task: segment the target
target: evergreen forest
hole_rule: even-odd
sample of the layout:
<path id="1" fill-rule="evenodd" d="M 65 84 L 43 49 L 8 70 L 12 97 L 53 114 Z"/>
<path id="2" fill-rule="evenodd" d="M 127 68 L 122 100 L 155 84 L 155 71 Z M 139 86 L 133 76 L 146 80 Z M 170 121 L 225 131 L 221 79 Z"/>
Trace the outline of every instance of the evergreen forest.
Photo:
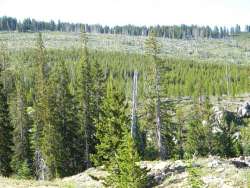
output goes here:
<path id="1" fill-rule="evenodd" d="M 46 42 L 43 37 L 43 33 L 37 33 L 36 44 L 31 48 L 13 51 L 8 49 L 8 42 L 1 40 L 0 47 L 0 176 L 24 179 L 49 180 L 75 175 L 93 167 L 103 166 L 110 174 L 105 181 L 105 185 L 124 188 L 131 187 L 147 187 L 147 170 L 139 167 L 138 161 L 173 160 L 189 160 L 195 156 L 204 157 L 215 155 L 226 158 L 250 155 L 250 142 L 248 118 L 238 118 L 235 113 L 225 113 L 218 119 L 214 113 L 214 106 L 223 102 L 224 97 L 232 99 L 250 92 L 249 82 L 250 68 L 249 64 L 203 62 L 198 59 L 187 59 L 175 57 L 160 56 L 161 45 L 157 38 L 158 34 L 152 30 L 148 35 L 144 45 L 145 50 L 143 54 L 94 50 L 88 47 L 88 35 L 83 29 L 78 40 L 82 46 L 64 49 L 46 48 Z M 21 27 L 25 28 L 25 20 Z"/>

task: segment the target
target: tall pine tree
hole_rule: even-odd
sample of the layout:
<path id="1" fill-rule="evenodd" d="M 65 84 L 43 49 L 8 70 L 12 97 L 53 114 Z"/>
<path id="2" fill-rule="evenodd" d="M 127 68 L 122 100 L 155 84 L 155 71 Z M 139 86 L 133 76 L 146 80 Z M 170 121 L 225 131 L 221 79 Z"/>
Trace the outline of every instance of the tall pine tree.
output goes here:
<path id="1" fill-rule="evenodd" d="M 49 104 L 50 112 L 50 121 L 53 129 L 50 140 L 53 142 L 48 144 L 53 144 L 53 153 L 54 157 L 50 163 L 53 164 L 53 171 L 52 178 L 57 176 L 62 177 L 71 175 L 79 172 L 83 170 L 82 165 L 80 163 L 82 156 L 80 156 L 82 148 L 80 146 L 79 139 L 79 126 L 76 112 L 77 110 L 77 103 L 76 99 L 72 94 L 70 90 L 70 80 L 66 64 L 62 59 L 61 61 L 56 67 L 51 76 L 50 81 L 50 90 Z"/>
<path id="2" fill-rule="evenodd" d="M 79 108 L 79 121 L 81 125 L 81 128 L 83 140 L 83 146 L 82 150 L 84 151 L 84 159 L 83 164 L 85 168 L 89 168 L 91 166 L 90 155 L 90 154 L 95 152 L 91 149 L 95 147 L 89 147 L 95 145 L 95 139 L 94 135 L 95 130 L 93 122 L 93 115 L 92 117 L 93 108 L 92 110 L 93 104 L 92 96 L 93 92 L 93 82 L 91 72 L 92 72 L 91 67 L 89 54 L 87 46 L 88 42 L 87 34 L 83 31 L 81 34 L 81 46 L 82 44 L 81 50 L 80 69 L 80 73 L 78 93 L 78 98 L 80 107 Z"/>
<path id="3" fill-rule="evenodd" d="M 158 56 L 160 52 L 160 45 L 156 38 L 156 34 L 154 32 L 150 32 L 149 36 L 145 42 L 146 53 L 152 58 L 153 64 L 152 69 L 153 67 L 153 74 L 154 74 L 151 79 L 155 80 L 154 81 L 153 86 L 154 84 L 154 90 L 153 94 L 155 99 L 155 106 L 156 126 L 156 138 L 159 155 L 160 159 L 164 159 L 168 158 L 167 153 L 169 153 L 166 149 L 164 145 L 164 136 L 162 132 L 163 126 L 163 124 L 161 115 L 161 107 L 160 90 L 161 92 L 160 84 L 161 80 L 160 75 L 160 60 Z"/>
<path id="4" fill-rule="evenodd" d="M 50 157 L 51 153 L 51 149 L 49 145 L 46 145 L 47 140 L 43 136 L 48 137 L 51 132 L 51 126 L 49 120 L 49 114 L 48 101 L 47 90 L 46 61 L 46 52 L 41 33 L 39 33 L 37 41 L 36 52 L 36 60 L 35 69 L 36 73 L 35 78 L 35 87 L 34 106 L 35 112 L 34 119 L 34 123 L 32 139 L 32 143 L 34 151 L 34 160 L 35 174 L 38 179 L 44 179 L 48 178 L 48 171 L 46 163 L 46 160 Z"/>
<path id="5" fill-rule="evenodd" d="M 4 65 L 6 64 L 7 57 L 6 48 L 4 48 L 1 44 L 0 59 L 0 175 L 4 176 L 8 176 L 10 175 L 12 171 L 10 163 L 11 162 L 12 150 L 11 148 L 13 144 L 12 140 L 12 136 L 13 128 L 11 125 L 10 118 L 9 109 L 8 98 L 6 90 L 3 83 L 3 77 L 2 77 L 4 69 Z"/>
<path id="6" fill-rule="evenodd" d="M 13 151 L 14 153 L 12 157 L 12 167 L 15 173 L 19 176 L 20 168 L 21 165 L 22 167 L 26 165 L 27 170 L 31 171 L 30 169 L 32 165 L 32 155 L 30 145 L 30 135 L 31 121 L 27 113 L 27 103 L 25 90 L 22 84 L 23 80 L 21 76 L 21 72 L 18 71 L 16 74 L 15 89 L 16 89 L 14 101 L 14 108 L 12 111 L 12 123 L 14 128 L 13 137 L 14 144 Z M 22 177 L 25 178 L 23 174 L 22 173 Z"/>

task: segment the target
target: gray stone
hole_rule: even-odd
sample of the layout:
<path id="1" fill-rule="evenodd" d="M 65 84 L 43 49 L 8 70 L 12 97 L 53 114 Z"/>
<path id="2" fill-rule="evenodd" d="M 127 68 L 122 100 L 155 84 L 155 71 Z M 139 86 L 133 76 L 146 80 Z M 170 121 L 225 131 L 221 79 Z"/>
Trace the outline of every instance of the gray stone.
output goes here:
<path id="1" fill-rule="evenodd" d="M 222 164 L 220 160 L 216 159 L 214 159 L 210 162 L 209 162 L 207 166 L 210 168 L 216 168 L 220 165 Z"/>
<path id="2" fill-rule="evenodd" d="M 240 168 L 250 168 L 250 159 L 249 157 L 245 157 L 241 156 L 242 157 L 236 158 L 231 159 L 231 162 L 235 167 Z"/>
<path id="3" fill-rule="evenodd" d="M 245 102 L 238 110 L 237 113 L 240 118 L 250 117 L 250 103 L 249 102 Z"/>

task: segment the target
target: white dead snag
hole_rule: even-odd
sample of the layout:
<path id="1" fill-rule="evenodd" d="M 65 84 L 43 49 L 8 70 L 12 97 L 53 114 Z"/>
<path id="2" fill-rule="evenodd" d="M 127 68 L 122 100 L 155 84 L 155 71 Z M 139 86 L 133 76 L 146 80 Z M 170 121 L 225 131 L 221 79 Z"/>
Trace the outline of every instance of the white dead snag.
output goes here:
<path id="1" fill-rule="evenodd" d="M 137 86 L 138 72 L 136 71 L 134 71 L 133 80 L 132 97 L 132 106 L 131 123 L 131 135 L 134 140 L 136 138 L 137 124 L 137 113 L 136 115 L 137 107 Z"/>
<path id="2" fill-rule="evenodd" d="M 36 149 L 35 154 L 35 159 L 34 163 L 35 167 L 35 173 L 37 177 L 38 180 L 48 180 L 49 178 L 48 169 L 44 160 L 42 157 L 41 152 L 40 153 L 39 149 Z"/>

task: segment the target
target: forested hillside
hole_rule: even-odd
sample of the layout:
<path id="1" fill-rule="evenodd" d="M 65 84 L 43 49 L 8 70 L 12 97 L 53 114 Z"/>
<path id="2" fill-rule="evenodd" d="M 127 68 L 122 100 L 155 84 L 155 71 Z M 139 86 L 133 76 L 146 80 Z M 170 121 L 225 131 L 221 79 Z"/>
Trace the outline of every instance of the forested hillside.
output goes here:
<path id="1" fill-rule="evenodd" d="M 157 37 L 160 37 L 176 39 L 206 38 L 223 38 L 227 37 L 231 35 L 237 35 L 244 31 L 246 32 L 250 32 L 250 26 L 246 24 L 245 28 L 241 28 L 239 24 L 237 24 L 233 27 L 217 26 L 212 27 L 208 26 L 187 25 L 183 24 L 182 25 L 162 26 L 159 25 L 155 26 L 141 26 L 129 25 L 109 27 L 110 26 L 103 26 L 99 24 L 92 24 L 94 25 L 79 23 L 75 23 L 63 22 L 59 20 L 56 23 L 53 19 L 49 22 L 43 21 L 38 21 L 34 19 L 29 18 L 19 21 L 15 18 L 4 16 L 0 18 L 0 31 L 10 31 L 27 32 L 50 31 L 73 32 L 80 32 L 81 28 L 84 27 L 86 32 L 90 33 L 113 34 L 123 34 L 135 36 L 149 36 L 150 31 L 154 30 Z"/>
<path id="2" fill-rule="evenodd" d="M 223 97 L 234 98 L 250 92 L 249 82 L 250 66 L 246 64 L 203 62 L 199 58 L 187 59 L 175 57 L 161 56 L 161 45 L 154 32 L 147 37 L 144 45 L 145 53 L 133 53 L 100 51 L 89 48 L 89 42 L 88 35 L 82 31 L 78 39 L 80 46 L 62 49 L 58 48 L 45 48 L 46 41 L 41 33 L 37 34 L 35 46 L 16 50 L 9 50 L 8 41 L 1 41 L 0 56 L 0 162 L 0 176 L 12 176 L 22 179 L 28 179 L 49 180 L 73 175 L 82 172 L 91 167 L 101 166 L 110 173 L 104 184 L 120 187 L 145 187 L 147 183 L 147 169 L 141 169 L 137 163 L 142 160 L 190 159 L 195 156 L 204 157 L 211 155 L 218 155 L 222 157 L 236 157 L 242 155 L 250 155 L 248 116 L 241 117 L 235 112 L 230 112 L 224 109 L 221 116 L 217 117 L 214 107 Z M 189 103 L 183 106 L 185 100 Z"/>

